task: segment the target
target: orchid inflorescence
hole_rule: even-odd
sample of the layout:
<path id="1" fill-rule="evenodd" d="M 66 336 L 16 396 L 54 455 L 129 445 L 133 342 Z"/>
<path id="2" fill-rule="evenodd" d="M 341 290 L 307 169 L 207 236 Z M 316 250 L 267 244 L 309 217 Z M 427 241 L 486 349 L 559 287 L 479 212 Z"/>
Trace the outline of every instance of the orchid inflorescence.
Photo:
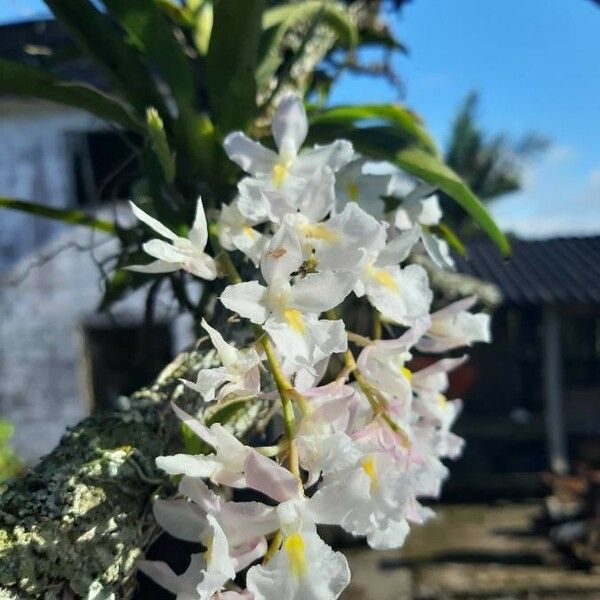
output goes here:
<path id="1" fill-rule="evenodd" d="M 142 561 L 141 570 L 182 599 L 323 600 L 337 598 L 351 580 L 345 555 L 332 550 L 317 534 L 318 524 L 337 525 L 354 536 L 364 536 L 373 549 L 402 547 L 412 523 L 423 523 L 434 514 L 419 499 L 437 497 L 447 471 L 441 459 L 458 457 L 464 442 L 449 430 L 462 406 L 459 400 L 447 401 L 448 372 L 462 364 L 467 357 L 445 358 L 413 373 L 407 366 L 414 350 L 439 353 L 489 339 L 489 316 L 468 312 L 476 298 L 466 298 L 430 314 L 433 296 L 424 267 L 416 264 L 401 266 L 415 248 L 422 247 L 441 268 L 452 264 L 447 244 L 432 232 L 442 215 L 434 190 L 387 164 L 368 162 L 345 140 L 300 151 L 309 129 L 301 98 L 287 94 L 272 117 L 276 153 L 238 132 L 228 135 L 223 143 L 227 155 L 249 175 L 238 183 L 238 194 L 208 228 L 202 201 L 198 199 L 195 220 L 187 238 L 181 237 L 133 204 L 134 214 L 163 238 L 147 241 L 143 250 L 157 260 L 131 269 L 152 274 L 183 270 L 208 281 L 224 273 L 231 281 L 219 298 L 224 307 L 252 323 L 257 338 L 249 348 L 237 349 L 203 319 L 202 324 L 216 350 L 222 366 L 199 371 L 196 381 L 183 382 L 210 403 L 275 396 L 273 390 L 261 390 L 261 372 L 268 371 L 274 383 L 284 434 L 270 447 L 247 447 L 219 422 L 207 426 L 174 404 L 173 409 L 186 426 L 213 450 L 207 454 L 180 454 L 156 458 L 158 467 L 179 479 L 180 498 L 155 501 L 154 512 L 159 525 L 176 537 L 204 544 L 206 552 L 192 555 L 188 570 L 178 576 L 163 562 Z M 347 330 L 340 306 L 352 294 L 371 305 L 376 326 L 372 339 Z M 249 488 L 273 501 L 227 501 L 222 489 Z M 261 273 L 244 282 L 229 252 L 240 251 Z M 380 339 L 382 323 L 405 328 L 398 339 Z M 247 568 L 244 591 L 234 585 L 237 574 Z M 384 198 L 401 198 L 392 212 L 386 209 Z M 215 257 L 208 255 L 209 228 Z M 356 359 L 348 342 L 362 348 Z M 331 375 L 334 363 L 342 366 Z"/>

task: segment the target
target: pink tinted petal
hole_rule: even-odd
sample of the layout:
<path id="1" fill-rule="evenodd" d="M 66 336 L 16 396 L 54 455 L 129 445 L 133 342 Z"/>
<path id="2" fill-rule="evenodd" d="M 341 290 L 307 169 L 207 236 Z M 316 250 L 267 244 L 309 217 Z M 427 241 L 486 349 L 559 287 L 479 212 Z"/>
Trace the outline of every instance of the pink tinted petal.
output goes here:
<path id="1" fill-rule="evenodd" d="M 464 355 L 457 358 L 449 358 L 440 360 L 423 369 L 413 373 L 413 381 L 416 387 L 419 381 L 421 381 L 433 375 L 441 373 L 446 373 L 456 369 L 469 360 L 469 355 Z"/>
<path id="2" fill-rule="evenodd" d="M 206 516 L 203 510 L 195 504 L 182 499 L 164 500 L 158 499 L 153 504 L 153 511 L 155 518 L 159 525 L 171 535 L 177 538 L 193 542 L 199 542 L 201 533 L 207 525 Z"/>
<path id="3" fill-rule="evenodd" d="M 245 469 L 247 486 L 260 492 L 279 502 L 283 502 L 297 496 L 298 494 L 298 483 L 295 478 L 289 471 L 272 460 L 265 457 L 255 451 L 251 451 L 246 458 Z"/>
<path id="4" fill-rule="evenodd" d="M 253 540 L 239 547 L 230 549 L 230 555 L 235 571 L 238 572 L 242 570 L 266 553 L 268 545 L 264 536 Z"/>
<path id="5" fill-rule="evenodd" d="M 218 512 L 220 504 L 220 498 L 213 492 L 209 488 L 201 479 L 193 477 L 184 476 L 179 485 L 179 492 L 189 498 L 206 512 Z"/>
<path id="6" fill-rule="evenodd" d="M 441 309 L 431 314 L 432 319 L 444 318 L 454 316 L 473 307 L 476 303 L 478 299 L 477 296 L 470 296 L 452 303 Z"/>

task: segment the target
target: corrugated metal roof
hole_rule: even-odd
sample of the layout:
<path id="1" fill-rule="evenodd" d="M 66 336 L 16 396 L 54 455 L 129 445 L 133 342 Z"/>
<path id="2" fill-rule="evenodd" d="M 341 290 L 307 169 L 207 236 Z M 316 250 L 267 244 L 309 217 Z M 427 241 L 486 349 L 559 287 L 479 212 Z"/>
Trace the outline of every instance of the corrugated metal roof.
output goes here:
<path id="1" fill-rule="evenodd" d="M 600 236 L 557 238 L 542 240 L 512 240 L 513 253 L 509 259 L 503 259 L 491 241 L 487 239 L 475 239 L 466 243 L 469 258 L 457 257 L 457 268 L 459 272 L 496 284 L 501 290 L 507 302 L 521 304 L 582 303 L 600 303 Z"/>

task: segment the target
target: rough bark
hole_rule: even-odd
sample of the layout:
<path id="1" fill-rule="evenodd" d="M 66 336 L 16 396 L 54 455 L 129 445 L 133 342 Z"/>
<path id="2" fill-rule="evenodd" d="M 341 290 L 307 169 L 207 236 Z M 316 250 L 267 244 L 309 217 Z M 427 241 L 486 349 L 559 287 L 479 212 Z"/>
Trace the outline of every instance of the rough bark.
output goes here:
<path id="1" fill-rule="evenodd" d="M 174 493 L 173 483 L 155 468 L 154 458 L 181 445 L 180 427 L 168 405 L 173 400 L 193 413 L 199 413 L 200 407 L 199 395 L 190 393 L 178 380 L 182 377 L 193 378 L 198 368 L 217 365 L 213 351 L 196 350 L 178 356 L 159 376 L 153 385 L 136 393 L 126 401 L 127 409 L 118 412 L 94 414 L 68 431 L 56 448 L 22 479 L 13 482 L 0 497 L 0 599 L 58 598 L 123 599 L 131 597 L 135 586 L 135 563 L 158 532 L 151 510 L 152 498 Z M 260 424 L 269 409 L 263 401 L 251 401 L 226 423 L 239 437 L 250 434 L 252 428 Z"/>

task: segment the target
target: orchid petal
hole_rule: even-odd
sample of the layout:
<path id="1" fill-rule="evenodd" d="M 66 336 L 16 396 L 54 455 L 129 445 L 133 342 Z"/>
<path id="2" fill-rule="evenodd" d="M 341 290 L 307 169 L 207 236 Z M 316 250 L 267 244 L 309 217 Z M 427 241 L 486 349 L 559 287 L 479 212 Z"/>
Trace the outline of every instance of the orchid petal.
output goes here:
<path id="1" fill-rule="evenodd" d="M 226 137 L 223 143 L 224 149 L 230 159 L 237 164 L 246 172 L 254 176 L 266 175 L 270 175 L 274 166 L 278 160 L 277 154 L 258 143 L 250 139 L 244 134 L 240 132 L 233 132 Z"/>
<path id="2" fill-rule="evenodd" d="M 200 507 L 193 503 L 180 499 L 164 500 L 158 499 L 154 501 L 152 508 L 154 516 L 158 524 L 171 535 L 179 539 L 192 542 L 199 542 L 201 534 L 207 526 L 206 514 Z"/>
<path id="3" fill-rule="evenodd" d="M 195 216 L 193 224 L 189 234 L 189 239 L 198 249 L 203 250 L 207 244 L 208 236 L 207 222 L 201 197 L 199 196 L 197 200 Z"/>
<path id="4" fill-rule="evenodd" d="M 281 226 L 268 245 L 261 261 L 261 270 L 265 279 L 269 284 L 277 280 L 288 280 L 291 273 L 299 269 L 303 261 L 303 256 L 298 237 L 292 229 L 286 226 Z"/>
<path id="5" fill-rule="evenodd" d="M 179 264 L 165 261 L 159 259 L 145 265 L 129 265 L 124 269 L 134 272 L 152 274 L 169 273 L 177 271 L 180 269 Z"/>
<path id="6" fill-rule="evenodd" d="M 308 129 L 308 124 L 305 110 L 301 99 L 295 94 L 290 94 L 285 96 L 281 101 L 273 116 L 272 123 L 272 129 L 273 137 L 279 150 L 280 155 L 288 157 L 295 157 L 307 135 Z"/>
<path id="7" fill-rule="evenodd" d="M 255 281 L 249 281 L 228 286 L 221 294 L 220 299 L 223 305 L 230 310 L 255 323 L 260 324 L 265 322 L 269 314 L 269 312 L 265 305 L 265 300 L 266 288 Z"/>
<path id="8" fill-rule="evenodd" d="M 141 221 L 147 225 L 157 233 L 168 239 L 173 241 L 179 238 L 175 233 L 165 226 L 159 221 L 144 211 L 132 202 L 129 200 L 129 204 L 135 216 Z"/>
<path id="9" fill-rule="evenodd" d="M 247 486 L 258 491 L 279 502 L 282 502 L 298 496 L 298 482 L 294 476 L 289 471 L 272 460 L 261 455 L 255 451 L 248 452 L 245 464 L 245 470 Z"/>

